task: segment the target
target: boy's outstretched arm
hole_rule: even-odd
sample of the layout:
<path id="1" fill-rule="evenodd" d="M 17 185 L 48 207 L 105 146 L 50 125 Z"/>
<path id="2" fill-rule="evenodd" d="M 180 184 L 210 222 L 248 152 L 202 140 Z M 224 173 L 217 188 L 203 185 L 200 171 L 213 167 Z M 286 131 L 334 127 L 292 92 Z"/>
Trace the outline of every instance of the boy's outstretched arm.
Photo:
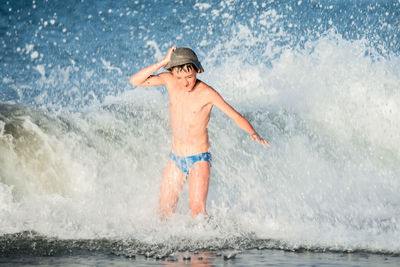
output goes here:
<path id="1" fill-rule="evenodd" d="M 240 127 L 245 131 L 249 133 L 251 139 L 258 142 L 263 145 L 265 146 L 269 146 L 270 144 L 265 139 L 261 138 L 257 132 L 254 129 L 247 119 L 245 118 L 233 108 L 226 102 L 224 100 L 217 92 L 213 90 L 212 95 L 212 101 L 213 105 L 214 105 L 222 111 L 228 116 Z"/>
<path id="2" fill-rule="evenodd" d="M 141 70 L 135 74 L 130 77 L 130 83 L 134 86 L 157 86 L 161 85 L 165 83 L 162 78 L 163 77 L 151 75 L 161 68 L 167 65 L 170 61 L 171 56 L 172 52 L 176 49 L 176 46 L 172 46 L 168 51 L 164 59 L 152 65 Z"/>

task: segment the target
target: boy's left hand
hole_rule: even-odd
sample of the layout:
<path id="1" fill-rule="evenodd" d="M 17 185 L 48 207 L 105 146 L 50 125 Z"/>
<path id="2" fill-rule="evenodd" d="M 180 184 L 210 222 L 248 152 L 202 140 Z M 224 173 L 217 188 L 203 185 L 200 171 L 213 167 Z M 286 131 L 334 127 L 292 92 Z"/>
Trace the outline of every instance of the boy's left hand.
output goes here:
<path id="1" fill-rule="evenodd" d="M 269 142 L 259 136 L 258 133 L 253 133 L 255 134 L 250 135 L 250 137 L 253 141 L 257 141 L 258 142 L 264 146 L 268 147 L 271 145 L 268 143 Z"/>

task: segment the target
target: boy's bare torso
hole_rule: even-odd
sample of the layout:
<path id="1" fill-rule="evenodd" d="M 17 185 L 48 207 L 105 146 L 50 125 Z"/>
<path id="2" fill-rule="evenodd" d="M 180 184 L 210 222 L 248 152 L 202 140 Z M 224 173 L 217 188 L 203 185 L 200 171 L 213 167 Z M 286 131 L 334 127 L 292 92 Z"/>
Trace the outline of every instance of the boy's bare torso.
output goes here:
<path id="1" fill-rule="evenodd" d="M 170 122 L 172 133 L 172 152 L 177 155 L 182 156 L 186 156 L 198 154 L 208 151 L 209 146 L 207 126 L 210 118 L 210 114 L 213 106 L 210 100 L 210 91 L 214 90 L 199 80 L 197 80 L 195 86 L 189 91 L 181 89 L 179 84 L 175 82 L 171 77 L 166 84 L 169 93 L 170 103 Z"/>

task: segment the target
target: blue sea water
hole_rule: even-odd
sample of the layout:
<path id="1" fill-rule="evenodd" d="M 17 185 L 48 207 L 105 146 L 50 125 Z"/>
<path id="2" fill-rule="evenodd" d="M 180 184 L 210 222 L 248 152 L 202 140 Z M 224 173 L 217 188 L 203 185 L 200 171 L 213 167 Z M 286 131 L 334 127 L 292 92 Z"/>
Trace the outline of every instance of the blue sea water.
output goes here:
<path id="1" fill-rule="evenodd" d="M 84 250 L 124 255 L 199 250 L 218 251 L 222 250 L 273 249 L 292 251 L 366 253 L 397 256 L 400 252 L 400 77 L 400 1 L 341 0 L 255 1 L 164 1 L 10 0 L 0 2 L 0 252 L 4 256 L 27 255 L 64 255 Z M 213 87 L 240 112 L 247 117 L 260 134 L 270 141 L 271 147 L 266 149 L 254 143 L 220 111 L 213 110 L 209 130 L 213 160 L 212 175 L 207 205 L 213 219 L 211 223 L 202 218 L 192 219 L 188 216 L 187 189 L 183 193 L 175 216 L 168 222 L 159 222 L 156 212 L 160 179 L 170 148 L 170 138 L 167 91 L 163 88 L 134 88 L 129 83 L 130 75 L 162 58 L 171 45 L 192 47 L 206 70 L 197 77 Z"/>

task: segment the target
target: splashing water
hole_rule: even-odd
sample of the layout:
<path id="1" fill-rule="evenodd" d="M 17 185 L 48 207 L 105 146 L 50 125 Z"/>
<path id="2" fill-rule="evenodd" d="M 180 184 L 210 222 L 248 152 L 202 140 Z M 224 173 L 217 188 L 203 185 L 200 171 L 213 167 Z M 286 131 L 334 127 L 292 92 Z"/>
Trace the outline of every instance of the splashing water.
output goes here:
<path id="1" fill-rule="evenodd" d="M 357 250 L 399 253 L 400 189 L 400 114 L 399 1 L 351 1 L 226 1 L 216 4 L 211 1 L 156 3 L 137 1 L 128 3 L 81 1 L 73 5 L 58 1 L 30 2 L 8 1 L 0 7 L 1 59 L 0 86 L 0 227 L 3 240 L 57 237 L 62 246 L 73 247 L 66 239 L 81 240 L 85 246 L 113 246 L 113 240 L 119 240 L 118 246 L 152 249 L 155 244 L 170 248 L 248 248 L 255 247 L 346 251 Z M 206 71 L 198 77 L 209 84 L 250 121 L 271 144 L 270 150 L 254 143 L 219 110 L 213 111 L 209 129 L 213 158 L 212 175 L 207 205 L 212 221 L 200 218 L 193 220 L 188 216 L 187 189 L 183 191 L 176 215 L 167 222 L 159 222 L 156 213 L 159 183 L 170 148 L 168 112 L 168 97 L 164 88 L 131 88 L 128 76 L 161 58 L 172 44 L 194 47 Z M 86 239 L 106 241 L 95 243 L 84 243 Z"/>

